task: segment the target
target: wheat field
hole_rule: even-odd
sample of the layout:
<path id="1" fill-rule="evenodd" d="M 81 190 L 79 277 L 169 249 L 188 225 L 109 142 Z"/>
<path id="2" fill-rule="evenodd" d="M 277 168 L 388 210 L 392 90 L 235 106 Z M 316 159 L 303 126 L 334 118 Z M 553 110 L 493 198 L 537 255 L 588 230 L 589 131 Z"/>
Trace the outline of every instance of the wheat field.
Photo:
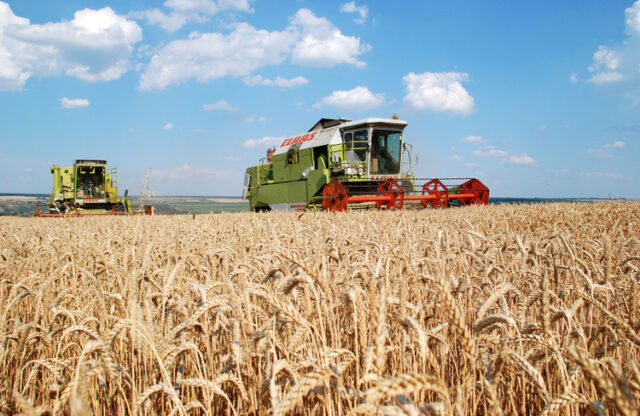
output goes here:
<path id="1" fill-rule="evenodd" d="M 0 412 L 8 414 L 49 415 L 324 415 L 636 415 L 640 406 L 640 331 L 638 289 L 640 281 L 640 202 L 602 202 L 483 206 L 439 210 L 330 213 L 252 213 L 181 216 L 70 218 L 0 218 Z"/>

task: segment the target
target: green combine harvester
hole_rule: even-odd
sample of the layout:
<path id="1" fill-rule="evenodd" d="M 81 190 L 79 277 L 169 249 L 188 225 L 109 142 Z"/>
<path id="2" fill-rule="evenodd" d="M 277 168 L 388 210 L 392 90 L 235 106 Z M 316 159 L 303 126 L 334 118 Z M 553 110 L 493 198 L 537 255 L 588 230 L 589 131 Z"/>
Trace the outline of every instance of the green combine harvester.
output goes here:
<path id="1" fill-rule="evenodd" d="M 267 157 L 260 160 L 258 164 L 247 169 L 244 180 L 243 198 L 248 200 L 252 211 L 283 210 L 305 211 L 314 210 L 342 211 L 352 208 L 400 209 L 407 203 L 419 208 L 459 206 L 489 203 L 489 189 L 476 178 L 415 178 L 412 172 L 412 146 L 404 141 L 403 132 L 408 122 L 392 118 L 370 118 L 354 121 L 343 119 L 320 119 L 308 132 L 284 139 L 279 146 L 268 150 Z"/>
<path id="2" fill-rule="evenodd" d="M 54 177 L 54 185 L 50 194 L 48 212 L 42 214 L 37 205 L 35 215 L 42 217 L 109 215 L 153 214 L 153 206 L 142 207 L 138 210 L 133 210 L 126 191 L 124 197 L 118 197 L 117 178 L 117 169 L 107 169 L 107 160 L 76 160 L 73 167 L 60 167 L 54 164 L 50 169 Z"/>

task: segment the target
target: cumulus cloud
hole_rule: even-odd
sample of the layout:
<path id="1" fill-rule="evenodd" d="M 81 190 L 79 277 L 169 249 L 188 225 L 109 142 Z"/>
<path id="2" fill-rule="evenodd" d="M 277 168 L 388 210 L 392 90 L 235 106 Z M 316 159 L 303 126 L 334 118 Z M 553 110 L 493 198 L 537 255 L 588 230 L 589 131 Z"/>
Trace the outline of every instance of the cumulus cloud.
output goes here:
<path id="1" fill-rule="evenodd" d="M 173 169 L 161 170 L 153 170 L 151 175 L 153 179 L 168 180 L 208 179 L 206 180 L 225 178 L 233 175 L 235 172 L 227 170 L 223 170 L 207 167 L 196 167 L 190 166 L 188 163 L 184 163 L 183 165 Z"/>
<path id="2" fill-rule="evenodd" d="M 637 0 L 633 5 L 625 10 L 625 31 L 627 36 L 621 44 L 609 46 L 605 45 L 599 45 L 598 49 L 593 55 L 593 63 L 587 68 L 592 74 L 588 81 L 597 85 L 612 84 L 623 84 L 631 86 L 633 90 L 638 91 L 638 81 L 640 74 L 640 0 Z M 629 95 L 629 88 L 621 88 L 624 95 Z"/>
<path id="3" fill-rule="evenodd" d="M 212 103 L 203 105 L 203 110 L 208 111 L 214 110 L 221 111 L 235 111 L 239 109 L 223 99 L 220 99 L 219 101 Z"/>
<path id="4" fill-rule="evenodd" d="M 462 82 L 467 81 L 469 77 L 467 73 L 449 72 L 442 72 L 438 73 L 430 72 L 426 72 L 421 74 L 410 73 L 403 77 L 403 81 L 406 86 L 406 94 L 402 101 L 411 109 L 429 112 L 440 112 L 449 111 L 457 114 L 466 115 L 473 112 L 474 104 L 474 99 L 462 85 Z"/>
<path id="5" fill-rule="evenodd" d="M 610 144 L 606 144 L 602 147 L 607 148 L 613 148 L 622 149 L 626 147 L 626 142 L 622 141 L 614 141 L 614 142 Z"/>
<path id="6" fill-rule="evenodd" d="M 345 35 L 326 18 L 318 17 L 309 9 L 301 9 L 290 19 L 293 26 L 300 31 L 300 37 L 297 41 L 292 53 L 291 61 L 297 64 L 321 67 L 330 67 L 344 63 L 355 65 L 359 67 L 365 67 L 366 63 L 357 59 L 356 57 L 370 50 L 371 46 L 360 42 L 359 38 Z"/>
<path id="7" fill-rule="evenodd" d="M 465 160 L 464 157 L 463 157 L 459 155 L 455 154 L 451 156 L 450 155 L 449 159 L 456 162 L 460 162 Z"/>
<path id="8" fill-rule="evenodd" d="M 614 157 L 612 156 L 614 155 L 609 152 L 608 152 L 603 149 L 594 149 L 591 148 L 587 149 L 587 154 L 592 157 L 597 158 L 606 159 Z"/>
<path id="9" fill-rule="evenodd" d="M 290 79 L 280 78 L 282 77 L 278 76 L 274 79 L 263 78 L 261 75 L 256 75 L 245 78 L 243 81 L 246 85 L 253 86 L 257 85 L 268 86 L 274 86 L 279 87 L 290 88 L 308 84 L 310 82 L 304 77 L 300 76 Z"/>
<path id="10" fill-rule="evenodd" d="M 612 152 L 619 149 L 624 149 L 626 146 L 626 142 L 618 140 L 612 143 L 608 143 L 599 148 L 591 148 L 587 149 L 587 154 L 592 157 L 606 159 L 613 158 L 614 154 Z"/>
<path id="11" fill-rule="evenodd" d="M 355 1 L 351 1 L 340 5 L 340 11 L 346 13 L 357 13 L 358 17 L 353 20 L 359 24 L 363 24 L 366 20 L 368 13 L 368 7 L 364 5 L 358 6 L 356 5 Z"/>
<path id="12" fill-rule="evenodd" d="M 163 128 L 165 128 L 163 129 L 169 131 L 173 130 L 174 127 L 172 123 L 169 122 L 165 124 Z"/>
<path id="13" fill-rule="evenodd" d="M 511 164 L 517 165 L 521 165 L 526 166 L 535 165 L 536 163 L 534 159 L 525 153 L 526 154 L 518 155 L 512 155 L 505 158 L 504 162 Z"/>
<path id="14" fill-rule="evenodd" d="M 467 136 L 461 139 L 460 142 L 467 143 L 480 143 L 486 140 L 481 136 L 477 136 L 469 135 L 471 136 Z"/>
<path id="15" fill-rule="evenodd" d="M 269 147 L 274 146 L 281 144 L 285 137 L 277 137 L 267 136 L 260 139 L 250 139 L 246 140 L 243 144 L 244 147 L 249 148 Z"/>
<path id="16" fill-rule="evenodd" d="M 87 107 L 91 104 L 90 103 L 88 99 L 83 99 L 79 98 L 75 99 L 70 99 L 66 97 L 63 97 L 59 99 L 59 100 L 61 108 L 68 109 L 73 109 L 78 108 Z"/>
<path id="17" fill-rule="evenodd" d="M 474 150 L 472 153 L 475 156 L 479 158 L 503 157 L 508 156 L 508 152 L 504 151 L 505 150 L 498 149 L 491 145 L 487 146 L 482 147 L 484 148 Z"/>
<path id="18" fill-rule="evenodd" d="M 28 19 L 16 16 L 7 3 L 0 1 L 0 80 L 0 90 L 20 90 L 31 76 L 39 76 L 43 77 L 65 75 L 92 82 L 118 79 L 131 68 L 129 59 L 133 49 L 133 45 L 142 39 L 142 30 L 136 23 L 116 14 L 111 8 L 107 7 L 98 10 L 86 9 L 75 12 L 73 20 L 54 23 L 32 24 Z"/>
<path id="19" fill-rule="evenodd" d="M 581 172 L 580 171 L 579 176 L 589 178 L 604 178 L 619 179 L 623 178 L 623 175 L 621 174 L 609 172 L 593 171 L 589 171 L 591 172 Z"/>
<path id="20" fill-rule="evenodd" d="M 164 4 L 170 11 L 166 13 L 157 8 L 131 12 L 130 14 L 131 18 L 147 20 L 148 24 L 158 25 L 167 31 L 172 32 L 178 29 L 190 21 L 195 21 L 201 23 L 208 21 L 210 16 L 212 16 L 223 11 L 238 11 L 253 12 L 247 0 L 222 0 L 218 1 L 210 0 L 167 0 Z"/>
<path id="21" fill-rule="evenodd" d="M 374 94 L 367 88 L 362 86 L 358 86 L 351 90 L 339 90 L 335 91 L 328 96 L 321 99 L 318 103 L 314 104 L 314 107 L 319 108 L 325 106 L 331 107 L 342 110 L 351 111 L 363 111 L 372 109 L 378 107 L 384 103 L 384 96 L 381 94 Z"/>
<path id="22" fill-rule="evenodd" d="M 271 65 L 278 65 L 289 58 L 292 63 L 310 66 L 330 67 L 344 63 L 361 67 L 367 65 L 356 57 L 369 50 L 370 46 L 361 44 L 359 38 L 345 35 L 326 18 L 316 17 L 309 9 L 300 9 L 290 20 L 291 24 L 281 31 L 270 31 L 258 29 L 246 23 L 236 23 L 229 34 L 192 32 L 187 39 L 175 40 L 160 48 L 153 56 L 141 75 L 139 87 L 142 91 L 165 88 L 170 85 L 181 84 L 193 79 L 201 83 L 224 77 L 244 77 L 248 83 L 288 87 L 302 85 L 308 81 L 301 76 L 290 80 L 278 77 L 274 80 L 251 77 L 258 69 Z"/>
<path id="23" fill-rule="evenodd" d="M 141 76 L 139 88 L 143 91 L 154 89 L 163 89 L 172 84 L 181 84 L 193 79 L 202 83 L 225 76 L 238 77 L 248 76 L 254 71 L 264 66 L 281 64 L 286 58 L 296 38 L 295 32 L 291 30 L 269 32 L 265 30 L 259 30 L 246 23 L 238 23 L 230 34 L 226 35 L 219 33 L 192 33 L 187 40 L 174 40 L 160 49 L 153 57 Z"/>

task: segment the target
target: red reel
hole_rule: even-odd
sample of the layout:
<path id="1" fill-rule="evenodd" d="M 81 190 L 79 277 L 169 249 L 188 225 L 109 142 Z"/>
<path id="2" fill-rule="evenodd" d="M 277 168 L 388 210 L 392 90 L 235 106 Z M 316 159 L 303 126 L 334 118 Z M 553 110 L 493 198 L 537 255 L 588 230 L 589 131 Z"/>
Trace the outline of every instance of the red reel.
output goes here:
<path id="1" fill-rule="evenodd" d="M 448 205 L 449 195 L 448 190 L 444 184 L 440 180 L 436 179 L 433 179 L 424 185 L 422 191 L 422 195 L 428 194 L 435 197 L 434 199 L 430 200 L 421 200 L 422 207 L 427 209 L 427 205 L 430 204 L 432 208 L 439 208 L 437 207 L 446 208 Z"/>
<path id="2" fill-rule="evenodd" d="M 377 190 L 377 195 L 381 196 L 389 197 L 389 201 L 376 201 L 377 207 L 379 210 L 384 205 L 387 210 L 394 208 L 398 210 L 402 208 L 404 197 L 404 193 L 403 189 L 399 186 L 395 180 L 389 179 L 380 185 Z"/>
<path id="3" fill-rule="evenodd" d="M 470 193 L 474 195 L 473 197 L 469 198 L 460 199 L 460 204 L 463 205 L 474 205 L 472 204 L 487 205 L 489 202 L 489 189 L 480 181 L 476 179 L 472 179 L 460 185 L 460 193 Z"/>
<path id="4" fill-rule="evenodd" d="M 348 203 L 348 193 L 345 187 L 342 185 L 338 179 L 333 179 L 332 181 L 324 186 L 323 193 L 322 207 L 324 211 L 338 212 L 339 211 L 346 211 Z"/>

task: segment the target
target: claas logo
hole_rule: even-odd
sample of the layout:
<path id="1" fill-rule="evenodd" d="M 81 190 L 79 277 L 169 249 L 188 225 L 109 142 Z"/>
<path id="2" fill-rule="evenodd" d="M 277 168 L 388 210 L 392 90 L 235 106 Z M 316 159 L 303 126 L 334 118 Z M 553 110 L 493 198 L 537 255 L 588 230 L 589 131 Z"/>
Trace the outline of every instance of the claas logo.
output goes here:
<path id="1" fill-rule="evenodd" d="M 280 147 L 283 147 L 299 143 L 307 142 L 312 140 L 317 136 L 318 132 L 316 131 L 317 132 L 308 133 L 303 135 L 291 137 L 284 140 L 281 145 Z"/>

